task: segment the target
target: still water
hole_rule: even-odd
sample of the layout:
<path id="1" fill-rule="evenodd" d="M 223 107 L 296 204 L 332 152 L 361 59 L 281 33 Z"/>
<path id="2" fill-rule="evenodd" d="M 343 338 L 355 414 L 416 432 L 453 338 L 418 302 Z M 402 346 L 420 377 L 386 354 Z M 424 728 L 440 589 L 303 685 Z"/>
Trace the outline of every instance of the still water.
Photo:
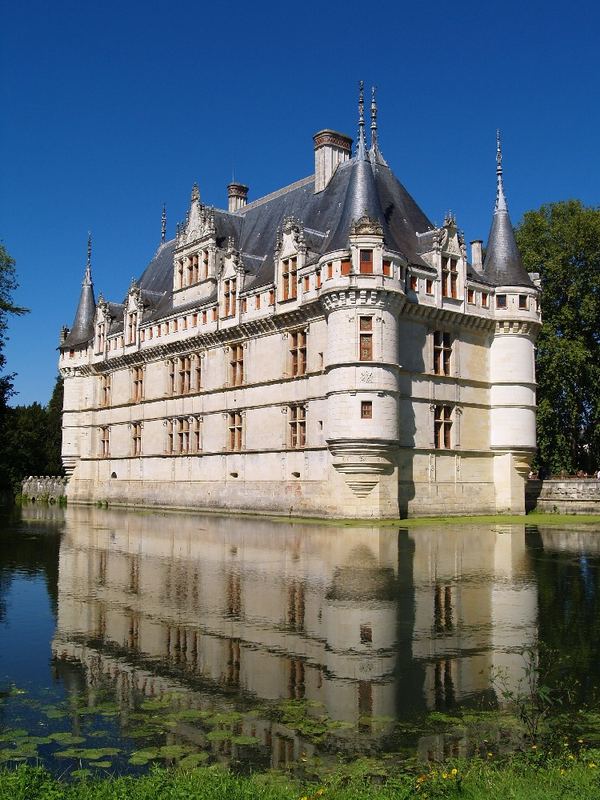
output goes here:
<path id="1" fill-rule="evenodd" d="M 224 761 L 239 769 L 313 763 L 365 754 L 459 755 L 468 745 L 462 736 L 437 735 L 425 722 L 461 709 L 485 710 L 503 704 L 489 677 L 500 673 L 512 688 L 524 677 L 523 648 L 541 645 L 569 656 L 570 676 L 583 698 L 600 680 L 600 622 L 599 609 L 600 527 L 591 525 L 431 525 L 423 527 L 337 527 L 242 518 L 71 507 L 64 509 L 32 506 L 5 513 L 0 520 L 0 763 L 36 758 L 60 773 L 85 769 L 121 772 L 145 770 L 151 762 L 194 764 Z"/>

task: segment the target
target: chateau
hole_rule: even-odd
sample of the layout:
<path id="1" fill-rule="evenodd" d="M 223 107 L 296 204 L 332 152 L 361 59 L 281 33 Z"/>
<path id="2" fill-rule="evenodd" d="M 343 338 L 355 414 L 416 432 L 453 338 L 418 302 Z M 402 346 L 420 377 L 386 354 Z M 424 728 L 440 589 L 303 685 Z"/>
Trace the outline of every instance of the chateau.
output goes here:
<path id="1" fill-rule="evenodd" d="M 453 215 L 448 214 L 441 228 L 432 224 L 392 172 L 379 149 L 375 97 L 371 102 L 370 143 L 366 141 L 363 92 L 360 88 L 358 142 L 353 153 L 351 138 L 327 128 L 314 135 L 315 174 L 249 203 L 246 185 L 229 184 L 227 211 L 205 205 L 195 184 L 185 220 L 177 226 L 175 238 L 167 240 L 164 210 L 161 242 L 153 259 L 120 303 L 95 298 L 91 275 L 91 245 L 75 322 L 61 336 L 59 366 L 64 379 L 63 452 L 70 501 L 244 511 L 322 517 L 392 518 L 421 515 L 524 511 L 524 484 L 536 443 L 534 345 L 540 325 L 538 276 L 527 274 L 518 252 L 504 194 L 500 144 L 498 139 L 496 201 L 485 255 L 480 239 L 471 243 L 471 261 Z"/>

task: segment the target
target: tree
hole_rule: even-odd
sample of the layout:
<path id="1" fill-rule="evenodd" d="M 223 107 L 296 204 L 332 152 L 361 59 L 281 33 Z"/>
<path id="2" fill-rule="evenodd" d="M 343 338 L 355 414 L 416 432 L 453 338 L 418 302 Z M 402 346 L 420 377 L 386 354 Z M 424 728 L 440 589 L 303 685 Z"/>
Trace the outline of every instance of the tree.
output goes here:
<path id="1" fill-rule="evenodd" d="M 538 387 L 538 463 L 553 475 L 562 472 L 573 474 L 579 469 L 591 470 L 600 466 L 600 208 L 585 207 L 580 201 L 570 200 L 542 206 L 539 210 L 527 212 L 515 235 L 526 267 L 531 272 L 540 272 L 542 285 L 541 306 L 543 323 L 537 345 L 536 363 Z"/>
<path id="2" fill-rule="evenodd" d="M 4 348 L 7 336 L 8 320 L 11 315 L 20 315 L 26 313 L 26 309 L 14 305 L 12 295 L 17 287 L 15 263 L 2 244 L 0 242 L 0 443 L 0 490 L 7 489 L 10 484 L 9 469 L 11 454 L 7 447 L 8 417 L 8 401 L 13 393 L 13 374 L 4 374 L 6 363 Z"/>
<path id="3" fill-rule="evenodd" d="M 45 453 L 46 465 L 44 474 L 51 475 L 64 475 L 61 457 L 62 433 L 62 415 L 64 388 L 62 376 L 58 375 L 55 384 L 51 398 L 46 408 L 46 424 Z"/>

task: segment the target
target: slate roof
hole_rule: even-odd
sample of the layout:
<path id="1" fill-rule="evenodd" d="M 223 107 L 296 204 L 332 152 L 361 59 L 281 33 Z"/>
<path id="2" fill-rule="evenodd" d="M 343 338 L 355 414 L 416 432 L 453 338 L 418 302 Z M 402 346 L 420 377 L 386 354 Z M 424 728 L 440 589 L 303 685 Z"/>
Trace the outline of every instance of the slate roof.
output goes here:
<path id="1" fill-rule="evenodd" d="M 429 268 L 419 253 L 424 251 L 416 233 L 433 230 L 433 225 L 382 159 L 374 158 L 372 162 L 364 152 L 339 166 L 326 188 L 318 194 L 314 193 L 314 176 L 304 179 L 231 213 L 214 209 L 214 220 L 218 246 L 224 247 L 230 237 L 241 256 L 247 273 L 244 292 L 272 284 L 274 280 L 274 257 L 278 233 L 284 220 L 289 217 L 296 219 L 304 229 L 304 240 L 307 247 L 307 262 L 316 261 L 322 254 L 347 247 L 351 224 L 365 213 L 383 226 L 385 247 L 404 256 L 409 263 Z M 172 309 L 171 295 L 173 260 L 176 243 L 174 239 L 161 245 L 137 283 L 141 289 L 156 293 L 160 300 L 154 302 L 148 296 L 146 319 L 168 315 Z"/>

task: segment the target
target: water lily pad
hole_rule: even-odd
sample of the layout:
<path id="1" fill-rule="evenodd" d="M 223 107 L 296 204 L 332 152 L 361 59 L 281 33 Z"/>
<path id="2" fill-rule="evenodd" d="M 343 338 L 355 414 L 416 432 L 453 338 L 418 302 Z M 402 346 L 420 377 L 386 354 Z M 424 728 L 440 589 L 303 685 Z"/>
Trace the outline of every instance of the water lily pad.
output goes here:
<path id="1" fill-rule="evenodd" d="M 61 709 L 55 706 L 49 706 L 42 710 L 43 714 L 50 719 L 59 719 L 63 718 L 67 716 L 67 712 L 63 709 Z"/>
<path id="2" fill-rule="evenodd" d="M 0 742 L 10 742 L 14 741 L 19 738 L 25 737 L 28 735 L 28 731 L 25 729 L 8 729 L 0 734 Z"/>
<path id="3" fill-rule="evenodd" d="M 232 738 L 232 734 L 230 730 L 217 729 L 217 730 L 210 731 L 207 735 L 207 740 L 216 742 L 220 741 L 224 741 Z"/>
<path id="4" fill-rule="evenodd" d="M 129 759 L 129 764 L 136 766 L 145 766 L 152 760 L 158 757 L 158 748 L 152 748 L 134 752 Z"/>
<path id="5" fill-rule="evenodd" d="M 115 756 L 119 754 L 120 750 L 117 748 L 105 747 L 107 748 L 68 748 L 65 750 L 54 753 L 54 756 L 58 758 L 71 758 L 89 761 L 94 761 L 101 760 L 106 757 Z"/>
<path id="6" fill-rule="evenodd" d="M 260 740 L 256 737 L 247 735 L 239 735 L 232 738 L 232 743 L 240 746 L 244 746 L 255 745 L 260 744 Z"/>
<path id="7" fill-rule="evenodd" d="M 194 753 L 186 756 L 179 761 L 179 767 L 185 769 L 192 769 L 199 766 L 203 764 L 207 761 L 209 757 L 209 752 L 203 751 L 198 753 Z"/>
<path id="8" fill-rule="evenodd" d="M 81 744 L 86 741 L 85 737 L 77 736 L 69 732 L 56 732 L 49 735 L 49 739 L 61 744 L 67 744 L 72 745 Z"/>
<path id="9" fill-rule="evenodd" d="M 112 767 L 112 762 L 110 761 L 95 761 L 90 763 L 90 767 L 107 769 Z"/>
<path id="10" fill-rule="evenodd" d="M 165 759 L 178 759 L 190 753 L 194 749 L 188 745 L 180 745 L 174 744 L 172 745 L 166 745 L 159 748 L 158 753 L 159 757 Z"/>
<path id="11" fill-rule="evenodd" d="M 71 771 L 70 776 L 76 778 L 83 780 L 87 778 L 93 774 L 89 769 L 81 768 Z"/>

